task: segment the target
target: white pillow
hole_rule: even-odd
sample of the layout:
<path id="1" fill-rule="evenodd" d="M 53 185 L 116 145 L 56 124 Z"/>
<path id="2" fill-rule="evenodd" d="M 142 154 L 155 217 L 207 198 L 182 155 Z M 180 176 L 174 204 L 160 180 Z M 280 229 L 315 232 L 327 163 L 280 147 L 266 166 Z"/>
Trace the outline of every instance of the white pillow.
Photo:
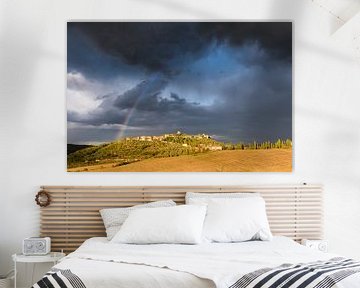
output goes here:
<path id="1" fill-rule="evenodd" d="M 243 192 L 239 193 L 235 192 L 231 193 L 230 192 L 220 193 L 203 193 L 191 192 L 187 192 L 185 198 L 185 203 L 188 204 L 208 204 L 208 202 L 212 199 L 216 199 L 220 198 L 224 199 L 242 198 L 251 197 L 259 197 L 260 195 L 259 193 L 251 192 Z"/>
<path id="2" fill-rule="evenodd" d="M 206 212 L 206 205 L 179 205 L 181 206 L 158 208 L 133 210 L 128 217 L 119 231 L 110 242 L 117 243 L 142 244 L 155 244 L 159 243 L 178 244 L 196 244 L 201 242 L 202 230 Z"/>
<path id="3" fill-rule="evenodd" d="M 262 197 L 246 197 L 248 198 L 226 199 L 213 199 L 209 200 L 207 208 L 207 213 L 204 224 L 203 232 L 203 236 L 206 241 L 217 242 L 240 242 L 254 239 L 265 240 L 271 240 L 272 236 L 269 226 L 266 213 L 265 202 Z"/>
<path id="4" fill-rule="evenodd" d="M 136 209 L 143 208 L 165 207 L 176 206 L 175 202 L 171 200 L 165 200 L 163 201 L 159 201 L 142 204 L 126 208 L 116 208 L 102 209 L 99 211 L 102 217 L 104 225 L 106 229 L 107 237 L 108 240 L 111 240 L 119 230 L 131 211 Z"/>

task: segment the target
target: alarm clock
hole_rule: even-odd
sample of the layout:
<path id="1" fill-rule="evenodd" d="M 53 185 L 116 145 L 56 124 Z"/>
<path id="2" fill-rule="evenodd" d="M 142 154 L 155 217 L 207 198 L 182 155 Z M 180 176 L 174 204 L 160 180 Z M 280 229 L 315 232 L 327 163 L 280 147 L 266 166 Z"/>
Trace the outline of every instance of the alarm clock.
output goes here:
<path id="1" fill-rule="evenodd" d="M 23 240 L 23 247 L 22 251 L 24 255 L 45 255 L 49 253 L 51 248 L 51 238 L 49 237 L 39 238 L 41 237 L 31 237 Z"/>
<path id="2" fill-rule="evenodd" d="M 327 241 L 323 240 L 313 240 L 303 239 L 301 244 L 309 248 L 323 252 L 327 252 L 328 248 L 328 244 Z"/>

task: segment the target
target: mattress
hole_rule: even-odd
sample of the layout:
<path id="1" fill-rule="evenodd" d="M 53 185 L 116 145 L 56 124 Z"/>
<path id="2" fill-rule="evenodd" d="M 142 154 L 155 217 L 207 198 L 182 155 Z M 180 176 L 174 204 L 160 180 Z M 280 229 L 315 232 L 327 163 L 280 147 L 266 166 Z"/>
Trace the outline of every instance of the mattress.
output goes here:
<path id="1" fill-rule="evenodd" d="M 337 259 L 337 255 L 316 251 L 301 245 L 285 237 L 274 237 L 273 241 L 253 241 L 238 243 L 206 243 L 198 245 L 179 245 L 169 244 L 147 245 L 113 244 L 109 242 L 104 238 L 92 238 L 86 241 L 74 252 L 70 254 L 54 267 L 59 271 L 69 271 L 81 279 L 83 286 L 77 287 L 118 287 L 125 288 L 132 287 L 148 288 L 179 287 L 206 288 L 252 287 L 256 286 L 237 286 L 238 281 L 244 278 L 248 280 L 248 275 L 253 275 L 254 271 L 271 271 L 275 267 L 286 267 L 282 270 L 289 271 L 291 265 L 301 263 L 314 263 L 319 266 L 318 261 L 330 261 L 330 259 Z M 360 287 L 360 273 L 356 269 L 360 268 L 358 263 L 353 263 L 350 274 L 331 285 L 322 287 L 344 287 L 355 288 Z M 293 266 L 298 270 L 310 270 L 306 267 Z M 307 287 L 311 288 L 316 286 L 298 286 L 294 287 Z M 333 262 L 326 263 L 333 266 Z M 264 285 L 259 287 L 273 287 Z"/>

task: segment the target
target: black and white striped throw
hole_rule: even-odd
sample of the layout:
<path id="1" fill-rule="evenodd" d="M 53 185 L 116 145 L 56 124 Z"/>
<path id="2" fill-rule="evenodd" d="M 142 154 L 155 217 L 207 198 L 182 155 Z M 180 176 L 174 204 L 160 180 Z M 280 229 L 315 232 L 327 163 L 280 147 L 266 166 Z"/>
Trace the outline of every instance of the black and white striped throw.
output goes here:
<path id="1" fill-rule="evenodd" d="M 53 269 L 47 273 L 44 277 L 31 287 L 34 288 L 86 288 L 86 287 L 82 281 L 78 276 L 74 274 L 68 269 L 64 270 L 58 269 Z"/>
<path id="2" fill-rule="evenodd" d="M 311 288 L 328 288 L 332 287 L 337 283 L 349 276 L 360 272 L 360 262 L 351 259 L 339 258 L 334 258 L 327 261 L 320 261 L 302 264 L 285 264 L 275 268 L 264 268 L 245 275 L 228 288 Z"/>

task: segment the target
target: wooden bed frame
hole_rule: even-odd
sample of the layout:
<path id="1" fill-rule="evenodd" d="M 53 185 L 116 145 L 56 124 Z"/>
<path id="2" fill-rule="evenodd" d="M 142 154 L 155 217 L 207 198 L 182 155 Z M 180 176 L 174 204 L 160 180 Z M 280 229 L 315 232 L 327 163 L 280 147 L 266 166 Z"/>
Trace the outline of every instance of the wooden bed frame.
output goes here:
<path id="1" fill-rule="evenodd" d="M 259 192 L 266 201 L 267 213 L 271 229 L 274 235 L 285 235 L 297 241 L 304 239 L 321 239 L 323 231 L 322 187 L 318 185 L 298 184 L 300 185 L 242 186 L 224 186 L 220 187 L 212 186 L 144 186 L 139 187 L 131 186 L 44 186 L 40 187 L 50 194 L 51 200 L 50 205 L 41 209 L 40 223 L 41 227 L 41 237 L 49 236 L 52 240 L 52 251 L 58 251 L 62 250 L 67 253 L 72 252 L 90 237 L 105 236 L 105 229 L 98 209 L 116 207 L 126 207 L 158 200 L 172 199 L 179 204 L 183 204 L 186 192 L 205 192 L 209 193 L 230 192 Z"/>

